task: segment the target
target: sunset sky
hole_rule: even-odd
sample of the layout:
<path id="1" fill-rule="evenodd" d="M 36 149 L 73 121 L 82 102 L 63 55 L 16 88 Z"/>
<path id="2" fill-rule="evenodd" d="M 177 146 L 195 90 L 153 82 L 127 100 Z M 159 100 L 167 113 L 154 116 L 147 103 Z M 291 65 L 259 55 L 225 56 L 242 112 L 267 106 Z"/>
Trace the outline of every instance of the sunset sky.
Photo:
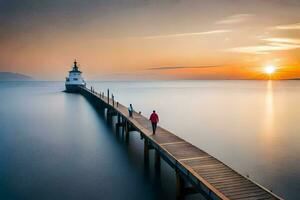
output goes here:
<path id="1" fill-rule="evenodd" d="M 71 66 L 74 59 L 78 60 L 85 77 L 89 79 L 132 79 L 136 80 L 153 79 L 265 79 L 269 76 L 263 71 L 266 66 L 275 66 L 276 70 L 272 77 L 278 79 L 282 79 L 300 77 L 300 0 L 146 0 L 23 0 L 0 0 L 0 71 L 6 71 L 22 73 L 33 76 L 37 79 L 52 80 L 63 80 Z"/>

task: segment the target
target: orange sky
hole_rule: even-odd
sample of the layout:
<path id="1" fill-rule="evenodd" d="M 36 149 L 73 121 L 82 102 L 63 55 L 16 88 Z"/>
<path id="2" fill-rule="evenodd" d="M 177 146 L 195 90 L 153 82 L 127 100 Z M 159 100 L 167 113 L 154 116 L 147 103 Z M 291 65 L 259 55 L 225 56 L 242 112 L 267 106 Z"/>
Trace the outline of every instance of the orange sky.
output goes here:
<path id="1" fill-rule="evenodd" d="M 74 58 L 78 60 L 85 77 L 89 79 L 136 79 L 140 80 L 149 79 L 267 79 L 268 76 L 264 74 L 263 67 L 267 65 L 273 65 L 278 68 L 272 78 L 281 79 L 300 77 L 300 3 L 296 0 L 271 0 L 267 1 L 259 0 L 246 1 L 242 0 L 213 0 L 208 2 L 203 0 L 181 1 L 170 0 L 162 1 L 115 0 L 111 1 L 81 1 L 55 0 L 47 2 L 26 1 L 26 3 L 14 0 L 1 1 L 0 10 L 0 23 L 1 27 L 0 38 L 0 71 L 8 71 L 29 74 L 37 79 L 54 80 L 63 80 L 71 66 Z"/>

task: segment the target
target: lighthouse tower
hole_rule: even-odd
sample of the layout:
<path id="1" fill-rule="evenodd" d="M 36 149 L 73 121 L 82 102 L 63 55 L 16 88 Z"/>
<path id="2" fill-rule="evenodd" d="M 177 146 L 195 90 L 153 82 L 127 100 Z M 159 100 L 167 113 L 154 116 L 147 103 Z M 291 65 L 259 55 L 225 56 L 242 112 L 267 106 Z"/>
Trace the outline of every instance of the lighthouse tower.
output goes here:
<path id="1" fill-rule="evenodd" d="M 73 67 L 71 71 L 69 71 L 69 75 L 70 76 L 66 77 L 65 85 L 67 93 L 68 92 L 76 92 L 78 91 L 78 87 L 84 87 L 86 86 L 86 82 L 84 80 L 81 75 L 82 73 L 79 69 L 77 65 L 77 61 L 75 59 Z"/>

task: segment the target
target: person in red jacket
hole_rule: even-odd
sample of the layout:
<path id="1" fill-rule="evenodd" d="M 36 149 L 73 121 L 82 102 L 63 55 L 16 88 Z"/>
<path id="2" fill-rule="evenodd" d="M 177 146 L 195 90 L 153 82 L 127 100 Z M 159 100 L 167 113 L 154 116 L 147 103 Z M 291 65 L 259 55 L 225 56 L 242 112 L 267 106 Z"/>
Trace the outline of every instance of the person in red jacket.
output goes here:
<path id="1" fill-rule="evenodd" d="M 152 125 L 153 135 L 155 134 L 157 126 L 158 121 L 159 123 L 159 118 L 154 109 L 153 112 L 150 117 L 150 120 Z"/>

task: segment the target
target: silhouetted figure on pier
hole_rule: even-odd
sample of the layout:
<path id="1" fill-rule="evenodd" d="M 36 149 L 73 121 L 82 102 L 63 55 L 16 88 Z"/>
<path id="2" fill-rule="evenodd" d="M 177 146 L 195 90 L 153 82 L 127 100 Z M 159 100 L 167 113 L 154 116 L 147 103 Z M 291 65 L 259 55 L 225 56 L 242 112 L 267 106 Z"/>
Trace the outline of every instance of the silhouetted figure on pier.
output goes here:
<path id="1" fill-rule="evenodd" d="M 157 125 L 158 121 L 159 123 L 159 118 L 154 109 L 153 112 L 150 117 L 150 119 L 152 126 L 153 134 L 154 136 L 156 131 Z"/>
<path id="2" fill-rule="evenodd" d="M 128 108 L 129 116 L 130 117 L 134 116 L 133 115 L 133 108 L 131 103 Z"/>

